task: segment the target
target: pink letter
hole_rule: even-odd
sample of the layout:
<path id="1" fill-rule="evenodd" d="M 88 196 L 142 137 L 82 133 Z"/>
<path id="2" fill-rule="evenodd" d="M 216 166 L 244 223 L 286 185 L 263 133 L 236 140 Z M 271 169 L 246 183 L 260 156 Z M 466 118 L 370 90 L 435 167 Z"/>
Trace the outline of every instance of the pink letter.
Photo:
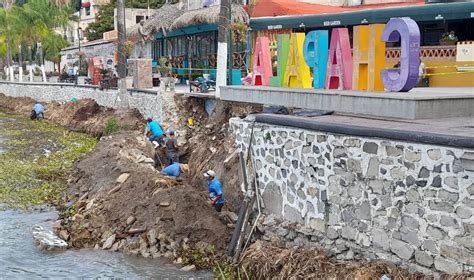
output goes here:
<path id="1" fill-rule="evenodd" d="M 258 37 L 256 43 L 253 72 L 252 79 L 252 85 L 259 85 L 268 86 L 270 82 L 270 77 L 273 75 L 272 71 L 270 50 L 269 47 L 269 39 L 266 37 Z"/>
<path id="2" fill-rule="evenodd" d="M 342 89 L 347 90 L 352 89 L 352 58 L 348 30 L 347 28 L 336 28 L 332 30 L 327 67 L 325 86 L 326 89 Z"/>

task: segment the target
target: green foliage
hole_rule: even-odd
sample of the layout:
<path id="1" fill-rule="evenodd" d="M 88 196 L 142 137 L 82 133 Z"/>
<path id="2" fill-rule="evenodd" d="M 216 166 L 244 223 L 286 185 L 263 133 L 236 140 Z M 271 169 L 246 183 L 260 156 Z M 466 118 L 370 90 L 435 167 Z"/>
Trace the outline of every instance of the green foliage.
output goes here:
<path id="1" fill-rule="evenodd" d="M 8 137 L 8 141 L 1 143 L 9 150 L 5 153 L 0 155 L 0 203 L 15 208 L 27 208 L 33 205 L 38 205 L 47 203 L 56 204 L 60 201 L 61 194 L 65 185 L 67 174 L 75 161 L 82 155 L 92 150 L 98 140 L 79 133 L 69 132 L 59 127 L 43 121 L 31 121 L 26 118 L 14 115 L 7 115 L 16 119 L 18 121 L 2 123 L 0 127 L 0 135 Z M 0 112 L 0 117 L 7 116 Z"/>
<path id="2" fill-rule="evenodd" d="M 103 38 L 103 33 L 109 31 L 114 30 L 114 8 L 116 8 L 116 0 L 112 0 L 109 4 L 102 6 L 100 10 L 96 16 L 96 22 L 92 23 L 86 28 L 85 32 L 89 41 L 101 39 Z M 166 0 L 126 0 L 125 5 L 126 8 L 137 8 L 146 9 L 150 4 L 150 9 L 156 9 L 160 7 L 164 4 Z"/>
<path id="3" fill-rule="evenodd" d="M 109 135 L 119 130 L 120 128 L 118 121 L 116 118 L 110 118 L 107 122 L 103 134 L 105 135 Z"/>

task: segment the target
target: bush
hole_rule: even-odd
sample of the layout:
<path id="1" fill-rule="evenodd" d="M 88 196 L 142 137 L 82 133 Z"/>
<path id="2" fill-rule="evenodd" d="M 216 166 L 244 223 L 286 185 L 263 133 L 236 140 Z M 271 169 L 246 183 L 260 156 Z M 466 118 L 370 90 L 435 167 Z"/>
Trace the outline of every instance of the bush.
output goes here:
<path id="1" fill-rule="evenodd" d="M 117 119 L 116 118 L 112 118 L 108 120 L 105 127 L 103 135 L 109 135 L 119 130 L 120 127 Z"/>

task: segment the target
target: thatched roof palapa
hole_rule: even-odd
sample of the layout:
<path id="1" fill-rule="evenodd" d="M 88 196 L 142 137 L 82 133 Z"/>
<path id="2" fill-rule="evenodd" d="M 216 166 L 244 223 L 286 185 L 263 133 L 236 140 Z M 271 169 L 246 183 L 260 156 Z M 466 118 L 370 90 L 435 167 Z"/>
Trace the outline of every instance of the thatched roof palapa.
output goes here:
<path id="1" fill-rule="evenodd" d="M 188 11 L 184 13 L 175 19 L 169 28 L 170 31 L 180 29 L 189 26 L 201 24 L 218 24 L 220 11 L 220 6 L 216 5 L 211 7 Z M 231 23 L 238 23 L 242 22 L 248 25 L 249 21 L 249 17 L 247 13 L 244 9 L 242 5 L 236 4 L 232 4 L 231 13 Z"/>
<path id="2" fill-rule="evenodd" d="M 181 16 L 185 12 L 179 9 L 179 4 L 165 4 L 157 10 L 145 23 L 143 29 L 144 27 L 144 32 L 151 35 L 155 32 L 163 31 L 166 32 L 169 28 L 175 19 Z M 130 38 L 138 38 L 138 30 L 139 24 L 135 24 L 127 33 Z"/>

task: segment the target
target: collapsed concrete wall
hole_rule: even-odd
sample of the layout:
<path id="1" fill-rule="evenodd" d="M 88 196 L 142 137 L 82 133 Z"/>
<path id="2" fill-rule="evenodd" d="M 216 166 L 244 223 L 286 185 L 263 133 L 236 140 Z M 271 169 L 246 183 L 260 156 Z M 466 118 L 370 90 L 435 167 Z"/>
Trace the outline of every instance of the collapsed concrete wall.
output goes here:
<path id="1" fill-rule="evenodd" d="M 463 149 L 389 140 L 356 137 L 259 123 L 254 123 L 252 153 L 266 212 L 282 220 L 284 225 L 296 223 L 309 230 L 305 242 L 298 241 L 288 228 L 282 229 L 278 222 L 268 222 L 279 237 L 300 245 L 313 241 L 337 255 L 351 250 L 359 253 L 363 259 L 386 259 L 422 272 L 437 272 L 458 273 L 474 271 L 474 152 Z M 242 151 L 247 151 L 251 133 L 251 121 L 234 118 L 230 120 L 230 129 L 235 135 L 237 144 Z"/>
<path id="2" fill-rule="evenodd" d="M 71 84 L 26 83 L 6 82 L 0 81 L 0 92 L 8 96 L 17 97 L 30 97 L 37 100 L 46 101 L 68 101 L 74 98 L 79 99 L 88 98 L 92 98 L 100 105 L 107 107 L 114 108 L 118 107 L 117 97 L 118 93 L 117 89 L 112 89 L 104 91 L 95 86 L 78 86 Z M 145 90 L 134 90 L 129 89 L 129 97 L 130 107 L 138 109 L 145 117 L 152 117 L 166 123 L 173 123 L 176 116 L 171 114 L 177 110 L 173 98 L 174 94 L 169 92 L 161 93 Z M 169 114 L 163 112 L 172 112 Z"/>

